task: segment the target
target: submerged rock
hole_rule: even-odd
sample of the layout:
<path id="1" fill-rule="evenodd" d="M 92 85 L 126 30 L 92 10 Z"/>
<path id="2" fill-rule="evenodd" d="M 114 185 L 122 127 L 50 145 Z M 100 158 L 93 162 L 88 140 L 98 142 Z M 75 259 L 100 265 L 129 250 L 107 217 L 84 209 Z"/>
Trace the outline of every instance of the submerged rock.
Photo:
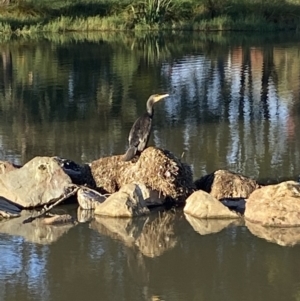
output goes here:
<path id="1" fill-rule="evenodd" d="M 184 208 L 184 213 L 189 214 L 198 218 L 202 218 L 207 219 L 207 218 L 220 219 L 224 219 L 228 218 L 230 219 L 235 218 L 239 218 L 239 215 L 235 212 L 231 211 L 219 201 L 214 197 L 206 192 L 201 190 L 195 192 L 186 200 L 186 204 Z"/>
<path id="2" fill-rule="evenodd" d="M 209 193 L 218 200 L 226 198 L 248 198 L 251 193 L 256 189 L 261 186 L 254 180 L 240 174 L 225 170 L 218 170 L 213 173 L 205 176 L 195 181 L 195 185 L 199 191 L 199 189 L 203 190 Z"/>
<path id="3" fill-rule="evenodd" d="M 20 168 L 4 174 L 0 175 L 0 195 L 6 198 L 15 204 L 24 208 L 30 208 L 40 206 L 54 202 L 64 194 L 66 187 L 72 183 L 70 178 L 53 158 L 47 157 L 36 157 Z"/>
<path id="4" fill-rule="evenodd" d="M 96 204 L 95 210 L 95 214 L 107 216 L 118 217 L 131 217 L 149 214 L 150 212 L 144 199 L 142 192 L 140 188 L 137 184 L 128 184 L 124 186 L 117 192 L 108 197 L 104 203 Z"/>
<path id="5" fill-rule="evenodd" d="M 293 181 L 287 181 L 274 185 L 268 185 L 254 191 L 250 196 L 247 201 L 245 213 L 245 218 L 254 223 L 258 223 L 264 226 L 283 227 L 289 227 L 300 226 L 300 183 Z"/>
<path id="6" fill-rule="evenodd" d="M 190 166 L 182 162 L 168 151 L 152 147 L 147 147 L 141 154 L 137 161 L 132 161 L 126 162 L 122 160 L 123 155 L 103 158 L 100 159 L 91 163 L 91 171 L 96 183 L 97 187 L 103 189 L 109 193 L 113 193 L 119 190 L 119 188 L 130 183 L 142 183 L 151 189 L 157 191 L 165 197 L 169 197 L 178 202 L 184 202 L 186 198 L 195 188 L 193 183 L 192 172 Z"/>
<path id="7" fill-rule="evenodd" d="M 49 217 L 45 217 L 41 219 L 41 223 L 45 225 L 62 225 L 71 223 L 72 224 L 77 224 L 77 222 L 71 215 L 67 214 L 62 214 L 64 215 L 53 215 Z"/>

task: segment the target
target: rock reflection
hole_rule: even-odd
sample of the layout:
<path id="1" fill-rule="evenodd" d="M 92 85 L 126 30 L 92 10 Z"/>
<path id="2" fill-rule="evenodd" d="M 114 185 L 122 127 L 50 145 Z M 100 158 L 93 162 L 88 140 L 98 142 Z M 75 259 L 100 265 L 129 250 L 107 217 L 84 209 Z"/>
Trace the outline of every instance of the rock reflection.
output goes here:
<path id="1" fill-rule="evenodd" d="M 237 220 L 227 219 L 202 219 L 196 218 L 188 214 L 184 214 L 187 220 L 196 232 L 197 232 L 201 235 L 205 235 L 210 234 L 217 233 L 230 226 L 238 226 L 243 224 L 243 220 L 241 219 Z"/>
<path id="2" fill-rule="evenodd" d="M 0 222 L 0 233 L 5 233 L 14 236 L 19 236 L 23 237 L 26 241 L 34 243 L 43 244 L 50 244 L 56 241 L 63 235 L 69 231 L 74 225 L 73 223 L 63 224 L 58 226 L 44 224 L 44 219 L 37 219 L 30 223 L 23 224 L 23 221 L 32 215 L 32 212 L 28 211 L 22 211 L 21 216 L 13 219 L 8 220 L 4 220 Z"/>
<path id="3" fill-rule="evenodd" d="M 95 219 L 91 223 L 90 228 L 102 234 L 110 237 L 116 240 L 122 241 L 126 246 L 131 247 L 134 245 L 135 237 L 137 231 L 140 231 L 141 225 L 141 219 L 136 219 L 138 220 L 127 218 L 118 218 L 104 217 L 95 215 Z"/>
<path id="4" fill-rule="evenodd" d="M 148 257 L 154 257 L 159 256 L 176 245 L 177 241 L 174 231 L 174 222 L 175 216 L 171 213 L 163 213 L 156 216 L 143 217 L 132 219 L 122 218 L 122 219 L 103 217 L 95 216 L 95 220 L 91 221 L 91 228 L 102 234 L 121 241 L 127 246 L 131 248 L 135 248 L 137 247 L 142 254 Z"/>
<path id="5" fill-rule="evenodd" d="M 155 219 L 146 223 L 145 224 L 142 232 L 138 238 L 135 243 L 144 255 L 150 257 L 154 257 L 162 255 L 166 250 L 174 248 L 177 242 L 174 232 L 174 221 L 175 215 L 170 213 L 165 213 L 160 215 Z"/>
<path id="6" fill-rule="evenodd" d="M 77 212 L 77 219 L 79 223 L 83 223 L 91 221 L 94 217 L 94 212 L 96 211 L 92 210 L 87 210 L 83 209 L 80 207 L 78 207 Z"/>
<path id="7" fill-rule="evenodd" d="M 265 227 L 259 224 L 251 223 L 253 222 L 246 221 L 246 225 L 250 232 L 254 235 L 258 237 L 266 240 L 269 242 L 275 243 L 281 246 L 293 246 L 300 243 L 300 227 L 281 228 L 277 227 Z"/>

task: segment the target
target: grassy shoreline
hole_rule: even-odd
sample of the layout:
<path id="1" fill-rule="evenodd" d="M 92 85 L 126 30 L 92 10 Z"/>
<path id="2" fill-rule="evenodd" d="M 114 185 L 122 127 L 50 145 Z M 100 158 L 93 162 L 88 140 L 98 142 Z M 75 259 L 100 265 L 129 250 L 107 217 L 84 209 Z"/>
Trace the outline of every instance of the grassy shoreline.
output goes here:
<path id="1" fill-rule="evenodd" d="M 59 0 L 48 1 L 44 0 L 20 0 L 7 5 L 0 5 L 0 34 L 33 34 L 41 32 L 50 32 L 54 33 L 67 32 L 112 31 L 166 30 L 216 31 L 270 31 L 291 30 L 298 31 L 300 27 L 300 0 L 288 0 L 284 1 L 274 0 L 185 0 L 146 0 L 142 1 L 132 0 L 79 0 L 71 2 L 63 2 Z"/>

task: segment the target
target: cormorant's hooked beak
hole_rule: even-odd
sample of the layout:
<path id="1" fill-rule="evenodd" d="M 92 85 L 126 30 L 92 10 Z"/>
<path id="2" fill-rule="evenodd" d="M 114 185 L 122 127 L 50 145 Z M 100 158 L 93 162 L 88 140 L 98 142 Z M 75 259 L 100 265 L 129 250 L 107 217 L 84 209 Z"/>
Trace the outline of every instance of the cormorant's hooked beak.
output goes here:
<path id="1" fill-rule="evenodd" d="M 157 102 L 162 99 L 169 96 L 169 94 L 156 94 L 156 96 L 155 94 L 153 98 L 155 103 L 156 102 Z"/>

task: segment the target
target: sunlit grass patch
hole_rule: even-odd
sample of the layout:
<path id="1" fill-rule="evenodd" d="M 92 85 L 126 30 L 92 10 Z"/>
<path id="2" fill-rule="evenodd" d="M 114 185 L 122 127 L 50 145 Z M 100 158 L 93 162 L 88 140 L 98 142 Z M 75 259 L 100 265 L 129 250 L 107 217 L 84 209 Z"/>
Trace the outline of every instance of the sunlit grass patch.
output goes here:
<path id="1" fill-rule="evenodd" d="M 5 34 L 10 34 L 12 33 L 12 29 L 10 25 L 7 23 L 2 23 L 1 21 L 0 26 L 0 33 Z"/>
<path id="2" fill-rule="evenodd" d="M 194 30 L 198 31 L 227 30 L 245 30 L 266 31 L 299 29 L 300 19 L 300 0 L 288 0 L 284 2 L 280 0 L 154 0 L 78 0 L 74 1 L 48 0 L 20 0 L 11 5 L 0 6 L 0 32 L 32 33 L 39 32 L 97 31 L 116 30 L 134 30 L 138 31 L 153 30 Z"/>

